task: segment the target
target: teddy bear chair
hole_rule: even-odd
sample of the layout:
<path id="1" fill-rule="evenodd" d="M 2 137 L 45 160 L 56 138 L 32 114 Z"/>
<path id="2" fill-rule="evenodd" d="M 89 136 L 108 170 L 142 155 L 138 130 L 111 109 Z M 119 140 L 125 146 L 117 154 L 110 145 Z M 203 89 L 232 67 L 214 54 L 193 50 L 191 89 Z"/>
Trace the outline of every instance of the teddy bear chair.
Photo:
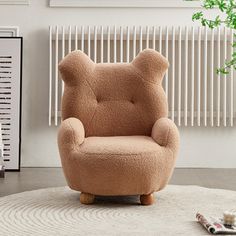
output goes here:
<path id="1" fill-rule="evenodd" d="M 161 84 L 164 75 L 168 67 L 168 61 L 160 54 L 154 50 L 147 49 L 139 53 L 131 63 L 111 63 L 97 64 L 81 51 L 75 51 L 67 55 L 59 64 L 59 70 L 65 84 L 62 102 L 62 122 L 59 129 L 58 138 L 58 145 L 64 173 L 69 186 L 73 190 L 81 191 L 80 202 L 84 204 L 92 204 L 96 195 L 109 196 L 140 195 L 140 201 L 142 205 L 151 205 L 154 201 L 153 193 L 165 187 L 172 173 L 179 146 L 179 135 L 175 124 L 167 118 L 167 99 Z"/>

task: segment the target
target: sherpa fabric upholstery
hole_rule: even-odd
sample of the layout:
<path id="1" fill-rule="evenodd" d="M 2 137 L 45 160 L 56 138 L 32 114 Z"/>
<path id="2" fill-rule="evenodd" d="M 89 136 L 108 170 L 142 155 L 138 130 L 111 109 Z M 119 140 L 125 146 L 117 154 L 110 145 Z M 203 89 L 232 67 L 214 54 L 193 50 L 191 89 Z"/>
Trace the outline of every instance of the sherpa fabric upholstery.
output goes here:
<path id="1" fill-rule="evenodd" d="M 60 127 L 58 135 L 58 143 L 63 169 L 69 186 L 73 189 L 97 195 L 123 195 L 148 194 L 161 189 L 166 185 L 172 173 L 179 146 L 179 135 L 175 124 L 167 118 L 167 101 L 161 83 L 168 66 L 167 60 L 155 50 L 147 49 L 140 53 L 131 63 L 114 63 L 95 64 L 82 51 L 74 51 L 66 56 L 59 65 L 60 72 L 65 84 L 65 88 L 62 103 L 62 117 L 63 121 Z"/>

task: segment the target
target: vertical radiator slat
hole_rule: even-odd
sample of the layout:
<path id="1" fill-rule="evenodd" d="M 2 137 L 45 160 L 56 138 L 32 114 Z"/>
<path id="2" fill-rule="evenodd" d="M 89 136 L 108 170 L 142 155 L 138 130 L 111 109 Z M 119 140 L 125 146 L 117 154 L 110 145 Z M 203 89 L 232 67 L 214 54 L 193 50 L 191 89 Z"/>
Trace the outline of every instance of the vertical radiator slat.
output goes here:
<path id="1" fill-rule="evenodd" d="M 54 117 L 54 123 L 56 127 L 58 123 L 58 26 L 56 26 L 55 39 L 55 95 L 54 114 L 55 112 Z"/>
<path id="2" fill-rule="evenodd" d="M 77 26 L 75 26 L 75 50 L 79 49 L 78 48 L 78 33 Z"/>
<path id="3" fill-rule="evenodd" d="M 68 51 L 70 54 L 71 50 L 71 26 L 69 26 L 68 31 Z"/>
<path id="4" fill-rule="evenodd" d="M 49 126 L 51 126 L 51 122 L 52 114 L 51 115 L 52 107 L 52 52 L 53 54 L 52 49 L 52 28 L 50 25 L 49 30 L 49 103 L 48 118 L 48 122 Z"/>
<path id="5" fill-rule="evenodd" d="M 182 87 L 181 89 L 182 76 L 181 65 L 182 67 L 181 58 L 182 42 L 182 31 L 181 27 L 179 27 L 179 31 L 178 44 L 178 125 L 181 126 L 181 93 Z"/>
<path id="6" fill-rule="evenodd" d="M 162 53 L 162 28 L 160 25 L 159 30 L 159 52 Z M 166 71 L 166 73 L 167 73 L 167 72 Z"/>
<path id="7" fill-rule="evenodd" d="M 94 29 L 94 62 L 97 63 L 97 26 L 95 26 Z"/>
<path id="8" fill-rule="evenodd" d="M 186 127 L 188 123 L 188 28 L 186 25 L 185 32 L 185 81 L 184 98 L 184 123 Z"/>
<path id="9" fill-rule="evenodd" d="M 127 40 L 126 55 L 126 62 L 129 62 L 130 60 L 130 29 L 128 25 L 127 27 Z"/>
<path id="10" fill-rule="evenodd" d="M 191 126 L 194 126 L 194 103 L 195 89 L 194 82 L 195 84 L 194 72 L 196 71 L 194 70 L 195 66 L 194 55 L 195 55 L 194 51 L 195 49 L 194 45 L 195 41 L 194 37 L 195 29 L 196 28 L 192 27 L 192 36 L 191 41 L 192 45 L 191 46 L 191 52 L 192 56 L 191 61 Z"/>
<path id="11" fill-rule="evenodd" d="M 103 26 L 101 26 L 101 47 L 100 60 L 102 64 L 103 62 L 103 51 L 104 49 L 103 50 L 104 42 L 104 35 L 102 34 L 104 34 L 103 30 Z"/>
<path id="12" fill-rule="evenodd" d="M 113 60 L 115 64 L 117 61 L 117 55 L 116 51 L 117 37 L 117 33 L 116 26 L 114 26 L 114 60 Z"/>
<path id="13" fill-rule="evenodd" d="M 166 43 L 165 47 L 166 45 L 165 50 L 165 56 L 168 61 L 168 39 L 169 41 L 168 37 L 169 35 L 168 31 L 168 27 L 166 27 L 166 37 L 165 39 Z M 166 71 L 165 80 L 165 91 L 167 99 L 168 101 L 168 70 Z"/>
<path id="14" fill-rule="evenodd" d="M 197 84 L 198 84 L 197 89 L 198 94 L 197 99 L 197 125 L 200 126 L 201 124 L 201 31 L 202 31 L 200 26 L 198 29 L 198 70 L 197 68 L 198 73 Z"/>
<path id="15" fill-rule="evenodd" d="M 172 108 L 171 117 L 172 121 L 174 121 L 175 111 L 175 28 L 173 25 L 172 30 L 172 92 L 171 96 L 172 100 L 172 106 L 171 104 Z"/>
<path id="16" fill-rule="evenodd" d="M 62 51 L 61 56 L 62 54 L 62 60 L 65 56 L 65 28 L 63 25 L 62 30 L 62 43 L 61 41 L 62 48 L 61 49 Z M 64 81 L 62 81 L 62 86 L 61 91 L 63 95 L 64 92 Z"/>
<path id="17" fill-rule="evenodd" d="M 208 31 L 207 29 L 209 28 L 205 27 L 204 34 L 204 126 L 207 126 L 207 63 L 208 65 L 207 56 L 207 35 Z"/>
<path id="18" fill-rule="evenodd" d="M 220 82 L 221 78 L 219 73 L 217 76 L 217 126 L 220 126 L 220 103 L 221 99 L 220 86 L 221 80 Z M 217 49 L 218 53 L 217 58 L 217 68 L 220 68 L 221 65 L 220 64 L 221 60 L 220 59 L 221 54 L 220 51 L 220 42 L 221 36 L 220 38 L 221 30 L 219 26 L 218 30 L 217 41 Z"/>
<path id="19" fill-rule="evenodd" d="M 149 48 L 149 26 L 147 26 L 146 29 L 146 48 Z"/>
<path id="20" fill-rule="evenodd" d="M 91 31 L 90 33 L 91 29 L 90 31 L 90 26 L 88 26 L 88 56 L 91 57 L 90 49 L 91 39 Z"/>
<path id="21" fill-rule="evenodd" d="M 123 60 L 123 27 L 120 27 L 120 61 L 122 64 Z"/>
<path id="22" fill-rule="evenodd" d="M 227 124 L 227 107 L 225 106 L 227 106 L 226 102 L 227 104 L 227 77 L 225 73 L 223 76 L 223 125 L 226 126 Z M 227 59 L 227 32 L 228 34 L 227 29 L 228 28 L 224 27 L 224 39 L 223 44 L 224 42 L 223 47 L 223 55 L 224 63 Z"/>
<path id="23" fill-rule="evenodd" d="M 231 65 L 230 72 L 230 125 L 233 126 L 234 124 L 234 119 L 233 121 L 234 117 L 234 69 Z M 231 45 L 233 45 L 234 37 L 234 32 L 231 28 L 230 37 L 230 41 Z M 232 60 L 233 48 L 232 46 L 230 51 L 231 57 Z"/>
<path id="24" fill-rule="evenodd" d="M 136 54 L 136 28 L 134 25 L 133 30 L 133 60 L 135 58 Z"/>
<path id="25" fill-rule="evenodd" d="M 215 34 L 214 27 L 211 31 L 211 68 L 210 66 L 211 70 L 211 78 L 210 82 L 211 94 L 211 100 L 210 98 L 211 107 L 210 105 L 211 109 L 210 114 L 211 126 L 214 126 L 214 32 Z"/>
<path id="26" fill-rule="evenodd" d="M 61 43 L 62 47 L 62 58 L 66 57 L 65 56 L 65 28 L 63 25 L 62 30 L 62 45 Z"/>
<path id="27" fill-rule="evenodd" d="M 152 47 L 155 51 L 156 45 L 156 28 L 157 27 L 153 26 L 153 38 L 152 43 Z"/>
<path id="28" fill-rule="evenodd" d="M 107 31 L 107 62 L 110 63 L 110 26 L 108 26 Z"/>
<path id="29" fill-rule="evenodd" d="M 83 25 L 81 28 L 81 51 L 85 52 L 84 51 L 84 36 L 85 32 L 84 27 Z"/>
<path id="30" fill-rule="evenodd" d="M 143 47 L 142 49 L 142 43 L 143 39 L 142 34 L 142 26 L 140 26 L 140 36 L 139 43 L 140 41 L 139 51 L 142 51 Z"/>

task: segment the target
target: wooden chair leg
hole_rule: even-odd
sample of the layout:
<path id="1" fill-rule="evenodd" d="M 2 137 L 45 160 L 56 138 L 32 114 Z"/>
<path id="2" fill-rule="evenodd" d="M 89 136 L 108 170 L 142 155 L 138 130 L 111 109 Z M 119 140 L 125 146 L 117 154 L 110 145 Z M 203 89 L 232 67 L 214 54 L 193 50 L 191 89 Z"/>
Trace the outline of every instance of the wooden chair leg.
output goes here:
<path id="1" fill-rule="evenodd" d="M 82 192 L 80 195 L 80 202 L 83 204 L 92 204 L 94 202 L 95 196 L 93 194 L 85 193 Z"/>
<path id="2" fill-rule="evenodd" d="M 146 195 L 140 195 L 140 201 L 142 205 L 152 205 L 154 202 L 154 195 L 153 194 L 150 194 Z"/>

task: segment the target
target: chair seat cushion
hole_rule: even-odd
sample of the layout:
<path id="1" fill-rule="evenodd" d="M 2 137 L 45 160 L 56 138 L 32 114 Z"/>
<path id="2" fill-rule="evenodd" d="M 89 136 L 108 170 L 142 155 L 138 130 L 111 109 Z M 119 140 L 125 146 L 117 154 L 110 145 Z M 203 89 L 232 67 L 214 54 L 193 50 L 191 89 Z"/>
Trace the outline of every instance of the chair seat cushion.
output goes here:
<path id="1" fill-rule="evenodd" d="M 172 151 L 169 148 L 163 147 L 156 143 L 151 137 L 145 136 L 116 136 L 112 137 L 91 137 L 85 138 L 84 143 L 78 146 L 74 145 L 73 151 L 71 153 L 70 157 L 62 158 L 62 162 L 69 186 L 73 189 L 97 195 L 125 195 L 148 194 L 161 189 L 165 186 L 173 169 L 174 160 Z"/>
<path id="2" fill-rule="evenodd" d="M 157 151 L 160 147 L 151 137 L 145 136 L 113 136 L 111 137 L 90 137 L 86 138 L 84 142 L 80 147 L 80 151 L 85 154 L 91 154 L 116 155 L 123 156 L 132 155 L 147 154 L 147 155 Z"/>

